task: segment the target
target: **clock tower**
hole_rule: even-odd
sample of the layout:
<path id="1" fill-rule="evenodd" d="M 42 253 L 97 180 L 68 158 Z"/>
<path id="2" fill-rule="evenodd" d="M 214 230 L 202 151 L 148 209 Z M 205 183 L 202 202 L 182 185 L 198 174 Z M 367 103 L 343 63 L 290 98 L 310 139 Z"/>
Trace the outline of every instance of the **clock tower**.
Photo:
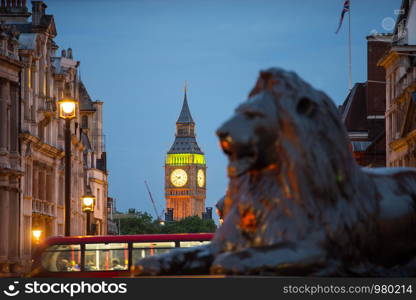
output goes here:
<path id="1" fill-rule="evenodd" d="M 173 220 L 179 220 L 187 217 L 196 215 L 200 217 L 205 210 L 206 186 L 206 163 L 204 154 L 199 147 L 196 140 L 195 131 L 195 123 L 192 118 L 189 108 L 187 98 L 187 90 L 185 86 L 184 99 L 182 109 L 176 124 L 176 132 L 174 142 L 170 149 L 167 153 L 165 163 L 165 187 L 166 209 L 168 213 L 173 211 Z"/>

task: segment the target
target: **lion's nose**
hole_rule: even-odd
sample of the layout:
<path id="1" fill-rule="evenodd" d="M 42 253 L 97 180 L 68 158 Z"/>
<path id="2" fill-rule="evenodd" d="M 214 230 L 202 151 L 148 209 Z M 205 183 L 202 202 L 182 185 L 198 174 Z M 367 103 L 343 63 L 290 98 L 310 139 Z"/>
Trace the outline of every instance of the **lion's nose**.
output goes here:
<path id="1" fill-rule="evenodd" d="M 227 140 L 220 139 L 220 144 L 223 150 L 226 154 L 231 154 L 231 143 Z"/>
<path id="2" fill-rule="evenodd" d="M 217 136 L 219 137 L 220 141 L 220 145 L 223 150 L 226 154 L 231 154 L 232 151 L 231 150 L 233 140 L 231 136 L 230 136 L 228 132 L 220 130 L 217 130 Z"/>

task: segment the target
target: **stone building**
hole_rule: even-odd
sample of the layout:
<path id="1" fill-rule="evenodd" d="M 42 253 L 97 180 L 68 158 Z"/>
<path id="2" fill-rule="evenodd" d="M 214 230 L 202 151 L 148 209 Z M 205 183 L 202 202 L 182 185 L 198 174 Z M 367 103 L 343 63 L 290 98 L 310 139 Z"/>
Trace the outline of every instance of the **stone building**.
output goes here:
<path id="1" fill-rule="evenodd" d="M 385 114 L 386 122 L 386 142 L 387 166 L 395 167 L 404 166 L 409 166 L 416 167 L 416 0 L 403 0 L 400 12 L 396 24 L 390 49 L 386 55 L 379 61 L 379 65 L 385 69 L 386 74 L 385 78 L 386 84 L 386 110 Z"/>
<path id="2" fill-rule="evenodd" d="M 106 159 L 102 129 L 102 101 L 92 101 L 78 75 L 79 62 L 73 58 L 72 49 L 63 50 L 58 54 L 58 47 L 54 41 L 57 33 L 53 16 L 46 14 L 46 5 L 41 1 L 32 1 L 32 12 L 30 13 L 24 0 L 0 1 L 0 7 L 0 94 L 0 240 L 0 276 L 17 273 L 24 268 L 30 267 L 31 256 L 33 245 L 32 230 L 37 229 L 42 231 L 41 238 L 64 234 L 64 121 L 59 118 L 57 112 L 57 101 L 65 96 L 80 100 L 76 119 L 71 121 L 72 172 L 71 181 L 71 235 L 84 235 L 86 231 L 86 218 L 81 209 L 81 196 L 87 192 L 92 192 L 97 198 L 93 221 L 97 234 L 107 234 L 107 176 Z"/>
<path id="3" fill-rule="evenodd" d="M 83 157 L 84 169 L 84 185 L 88 191 L 95 195 L 96 201 L 92 224 L 94 228 L 93 232 L 97 234 L 107 234 L 108 198 L 108 178 L 105 145 L 103 130 L 103 115 L 102 117 L 103 102 L 98 100 L 92 101 L 82 81 L 78 81 L 78 85 L 80 106 L 80 135 L 82 144 L 84 147 Z"/>
<path id="4" fill-rule="evenodd" d="M 23 173 L 21 167 L 20 161 L 19 140 L 19 116 L 21 101 L 19 90 L 20 73 L 23 67 L 18 55 L 18 33 L 14 27 L 2 24 L 0 26 L 0 278 L 2 274 L 19 272 L 21 255 L 20 248 L 20 241 L 16 238 L 20 233 L 21 191 L 21 182 Z"/>
<path id="5" fill-rule="evenodd" d="M 384 118 L 385 106 L 385 70 L 377 65 L 378 61 L 390 47 L 391 35 L 387 34 L 372 35 L 367 37 L 367 81 L 362 83 L 356 83 L 344 102 L 339 108 L 342 120 L 346 126 L 351 143 L 351 149 L 356 160 L 360 165 L 370 167 L 381 167 L 386 165 L 386 153 L 385 122 Z"/>
<path id="6" fill-rule="evenodd" d="M 165 165 L 165 179 L 166 217 L 167 221 L 177 220 L 196 215 L 202 218 L 205 209 L 206 187 L 206 163 L 204 154 L 199 147 L 196 140 L 195 129 L 195 123 L 191 115 L 187 99 L 187 94 L 185 89 L 184 99 L 182 109 L 176 124 L 176 132 L 174 142 L 166 156 Z"/>

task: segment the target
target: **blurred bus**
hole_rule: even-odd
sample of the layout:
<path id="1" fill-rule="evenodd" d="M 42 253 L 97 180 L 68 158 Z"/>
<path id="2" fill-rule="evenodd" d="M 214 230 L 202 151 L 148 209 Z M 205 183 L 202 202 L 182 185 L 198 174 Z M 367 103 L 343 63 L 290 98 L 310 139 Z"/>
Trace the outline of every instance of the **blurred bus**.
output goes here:
<path id="1" fill-rule="evenodd" d="M 193 247 L 210 243 L 214 233 L 194 233 L 192 234 L 168 234 L 134 235 L 90 236 L 58 237 L 52 237 L 48 239 L 37 248 L 34 254 L 34 259 L 32 267 L 31 277 L 121 277 L 129 276 L 131 268 L 138 260 L 146 257 L 164 253 L 176 248 Z"/>

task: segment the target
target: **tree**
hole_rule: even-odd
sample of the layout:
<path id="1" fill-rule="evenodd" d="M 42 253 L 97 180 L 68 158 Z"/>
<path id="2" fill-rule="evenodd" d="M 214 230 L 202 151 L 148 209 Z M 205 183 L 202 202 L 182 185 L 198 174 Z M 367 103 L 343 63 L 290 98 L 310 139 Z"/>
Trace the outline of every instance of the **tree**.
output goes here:
<path id="1" fill-rule="evenodd" d="M 213 220 L 204 220 L 197 216 L 192 216 L 183 219 L 179 221 L 168 222 L 163 226 L 161 226 L 161 233 L 204 233 L 213 232 L 216 230 L 216 226 Z"/>
<path id="2" fill-rule="evenodd" d="M 120 231 L 121 234 L 149 234 L 158 232 L 157 224 L 153 220 L 152 216 L 146 212 L 141 212 L 134 209 L 129 209 L 127 214 L 122 217 L 119 217 Z"/>
<path id="3" fill-rule="evenodd" d="M 178 221 L 166 222 L 165 225 L 160 225 L 158 221 L 153 219 L 153 218 L 149 213 L 138 211 L 134 209 L 129 209 L 127 214 L 123 214 L 118 216 L 120 227 L 120 234 L 148 234 L 167 233 L 171 234 L 176 233 L 204 233 L 213 232 L 216 230 L 216 226 L 213 220 L 206 220 L 202 219 L 197 216 L 188 217 Z"/>

